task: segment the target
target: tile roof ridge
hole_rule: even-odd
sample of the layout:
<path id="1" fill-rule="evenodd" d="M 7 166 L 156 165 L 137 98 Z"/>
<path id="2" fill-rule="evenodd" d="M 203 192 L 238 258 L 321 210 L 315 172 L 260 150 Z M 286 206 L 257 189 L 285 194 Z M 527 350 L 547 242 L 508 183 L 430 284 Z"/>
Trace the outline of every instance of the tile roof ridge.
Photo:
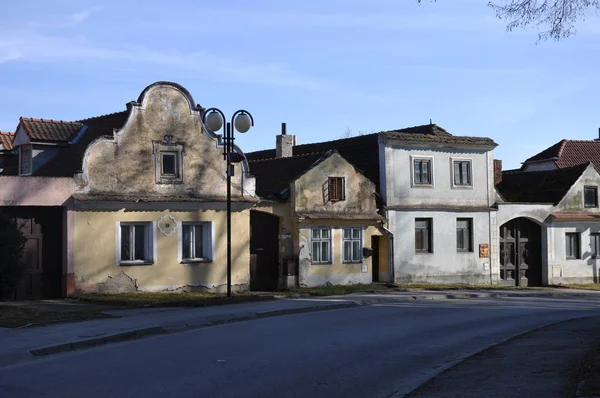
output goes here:
<path id="1" fill-rule="evenodd" d="M 323 151 L 318 151 L 307 153 L 301 154 L 285 157 L 277 157 L 267 158 L 261 159 L 249 160 L 249 163 L 254 163 L 267 161 L 276 160 L 288 160 L 301 158 L 318 155 L 323 155 L 331 151 L 332 150 L 325 150 Z"/>
<path id="2" fill-rule="evenodd" d="M 114 112 L 86 118 L 80 119 L 77 121 L 80 123 L 82 123 L 86 121 L 94 120 L 107 117 L 125 113 L 129 112 L 128 111 L 127 109 L 123 110 Z"/>
<path id="3" fill-rule="evenodd" d="M 74 124 L 73 125 L 77 124 L 77 125 L 81 124 L 81 122 L 75 121 L 53 120 L 55 119 L 34 118 L 30 117 L 21 117 L 21 120 L 26 121 L 36 122 L 49 123 Z"/>
<path id="4" fill-rule="evenodd" d="M 0 135 L 4 135 L 13 136 L 16 134 L 13 132 L 6 132 L 0 131 Z"/>

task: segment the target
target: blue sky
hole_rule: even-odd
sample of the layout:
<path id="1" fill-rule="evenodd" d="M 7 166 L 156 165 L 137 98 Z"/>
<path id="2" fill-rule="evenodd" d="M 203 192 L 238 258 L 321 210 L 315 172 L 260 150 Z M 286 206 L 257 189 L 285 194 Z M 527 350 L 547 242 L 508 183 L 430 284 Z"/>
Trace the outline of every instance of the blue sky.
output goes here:
<path id="1" fill-rule="evenodd" d="M 175 81 L 190 90 L 196 102 L 206 107 L 217 106 L 229 114 L 240 108 L 248 109 L 255 117 L 256 127 L 237 141 L 244 152 L 273 147 L 282 122 L 287 122 L 289 133 L 297 135 L 299 144 L 341 138 L 347 131 L 368 133 L 429 123 L 429 119 L 456 135 L 489 136 L 499 143 L 494 156 L 504 161 L 505 168 L 517 168 L 523 160 L 561 139 L 589 139 L 598 138 L 600 75 L 597 71 L 600 51 L 600 17 L 593 16 L 578 26 L 578 35 L 563 41 L 538 43 L 535 30 L 505 31 L 505 23 L 496 19 L 486 0 L 440 0 L 436 3 L 407 0 L 361 0 L 281 1 L 269 0 L 175 1 L 75 1 L 69 0 L 4 2 L 0 7 L 0 131 L 14 131 L 20 116 L 72 120 L 123 110 L 126 102 L 136 99 L 145 86 L 159 80 Z"/>

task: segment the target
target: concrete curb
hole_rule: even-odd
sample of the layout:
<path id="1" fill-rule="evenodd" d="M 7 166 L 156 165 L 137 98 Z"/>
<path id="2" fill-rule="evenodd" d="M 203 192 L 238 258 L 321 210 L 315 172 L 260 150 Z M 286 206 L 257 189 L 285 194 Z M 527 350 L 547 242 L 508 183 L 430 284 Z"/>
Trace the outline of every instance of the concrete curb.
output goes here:
<path id="1" fill-rule="evenodd" d="M 258 312 L 251 312 L 237 316 L 233 315 L 221 315 L 212 317 L 208 319 L 193 320 L 184 322 L 180 322 L 126 331 L 113 334 L 107 334 L 93 338 L 77 340 L 63 343 L 36 348 L 28 349 L 29 353 L 36 357 L 46 356 L 61 353 L 96 347 L 112 343 L 127 341 L 158 335 L 197 329 L 229 323 L 246 321 L 253 319 L 322 311 L 357 307 L 361 305 L 354 302 L 348 302 L 339 304 L 327 305 L 318 305 L 311 307 L 298 308 Z"/>

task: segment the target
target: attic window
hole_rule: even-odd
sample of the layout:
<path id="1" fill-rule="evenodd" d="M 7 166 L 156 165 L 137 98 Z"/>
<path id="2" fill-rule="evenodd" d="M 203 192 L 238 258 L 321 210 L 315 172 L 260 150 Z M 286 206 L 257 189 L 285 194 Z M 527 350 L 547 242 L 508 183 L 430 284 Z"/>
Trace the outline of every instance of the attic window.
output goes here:
<path id="1" fill-rule="evenodd" d="M 587 186 L 585 187 L 584 188 L 584 195 L 585 207 L 588 208 L 594 208 L 598 207 L 598 188 L 593 186 Z"/>
<path id="2" fill-rule="evenodd" d="M 21 145 L 19 148 L 19 175 L 32 175 L 32 149 L 31 145 Z"/>
<path id="3" fill-rule="evenodd" d="M 172 143 L 172 136 L 166 136 L 162 142 L 155 142 L 153 143 L 155 158 L 155 175 L 157 184 L 175 184 L 183 182 L 183 145 Z"/>
<path id="4" fill-rule="evenodd" d="M 329 200 L 332 202 L 341 201 L 345 200 L 345 184 L 344 177 L 328 177 L 328 186 Z"/>

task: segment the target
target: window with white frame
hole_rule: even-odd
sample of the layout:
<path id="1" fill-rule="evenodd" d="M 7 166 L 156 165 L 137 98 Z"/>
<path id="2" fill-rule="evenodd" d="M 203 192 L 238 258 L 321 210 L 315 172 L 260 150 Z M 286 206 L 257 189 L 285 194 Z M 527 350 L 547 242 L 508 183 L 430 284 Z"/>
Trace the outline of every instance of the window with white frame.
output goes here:
<path id="1" fill-rule="evenodd" d="M 332 263 L 331 248 L 331 230 L 328 228 L 312 228 L 311 231 L 311 248 L 312 250 L 311 255 L 312 259 L 312 263 Z"/>
<path id="2" fill-rule="evenodd" d="M 600 251 L 600 233 L 591 233 L 590 235 L 590 239 L 591 255 L 593 259 L 597 259 Z"/>
<path id="3" fill-rule="evenodd" d="M 587 208 L 594 208 L 598 207 L 598 188 L 595 186 L 585 186 L 584 189 L 584 206 Z"/>
<path id="4" fill-rule="evenodd" d="M 19 175 L 32 175 L 32 145 L 21 145 L 19 148 Z"/>
<path id="5" fill-rule="evenodd" d="M 153 248 L 152 223 L 145 222 L 139 223 L 120 223 L 119 228 L 120 239 L 119 254 L 119 264 L 148 264 L 153 262 Z"/>
<path id="6" fill-rule="evenodd" d="M 580 259 L 580 233 L 565 233 L 566 241 L 566 259 Z"/>
<path id="7" fill-rule="evenodd" d="M 362 262 L 362 228 L 343 228 L 343 262 L 348 263 L 358 263 Z"/>
<path id="8" fill-rule="evenodd" d="M 183 223 L 181 233 L 182 234 L 181 238 L 182 262 L 208 262 L 212 260 L 212 246 L 211 225 L 207 221 L 206 223 Z"/>
<path id="9" fill-rule="evenodd" d="M 453 160 L 454 178 L 454 185 L 464 187 L 468 186 L 472 186 L 472 182 L 471 161 L 469 160 Z"/>
<path id="10" fill-rule="evenodd" d="M 413 161 L 413 185 L 432 185 L 432 159 L 420 158 L 414 158 Z"/>

